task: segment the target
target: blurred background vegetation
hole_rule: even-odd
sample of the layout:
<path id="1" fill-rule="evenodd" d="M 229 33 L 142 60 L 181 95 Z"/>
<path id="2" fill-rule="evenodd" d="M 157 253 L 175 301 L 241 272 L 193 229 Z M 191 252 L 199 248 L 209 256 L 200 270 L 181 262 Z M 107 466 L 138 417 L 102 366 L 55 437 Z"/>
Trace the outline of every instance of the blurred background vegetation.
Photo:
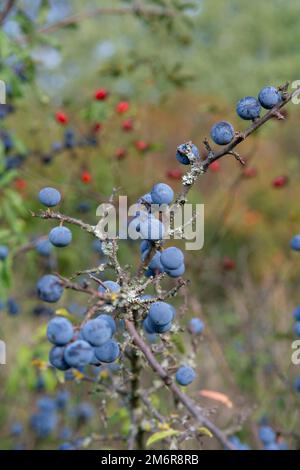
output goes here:
<path id="1" fill-rule="evenodd" d="M 215 121 L 226 119 L 241 131 L 246 127 L 235 115 L 235 104 L 243 95 L 255 95 L 265 85 L 277 85 L 299 79 L 299 24 L 300 3 L 296 0 L 275 0 L 271 2 L 231 0 L 157 0 L 138 2 L 138 9 L 125 14 L 107 14 L 107 9 L 119 10 L 137 8 L 134 1 L 46 1 L 20 0 L 0 28 L 0 79 L 10 85 L 8 103 L 15 108 L 0 124 L 1 134 L 9 132 L 13 142 L 12 149 L 1 148 L 0 243 L 9 245 L 12 254 L 1 266 L 1 300 L 12 298 L 19 304 L 20 316 L 8 315 L 5 308 L 1 312 L 0 337 L 8 343 L 7 366 L 0 366 L 0 448 L 12 448 L 17 442 L 9 436 L 12 421 L 27 422 L 40 393 L 52 394 L 62 385 L 63 377 L 54 375 L 45 365 L 49 347 L 43 339 L 48 312 L 37 315 L 34 289 L 37 278 L 46 271 L 58 270 L 66 276 L 94 265 L 99 259 L 86 235 L 74 230 L 73 245 L 62 252 L 56 250 L 50 261 L 38 256 L 31 244 L 33 237 L 44 236 L 53 224 L 31 218 L 30 211 L 39 209 L 36 196 L 42 186 L 56 186 L 63 194 L 62 212 L 95 223 L 95 208 L 118 186 L 133 202 L 157 181 L 164 181 L 180 189 L 173 169 L 182 170 L 175 159 L 176 146 L 190 139 L 204 152 L 202 141 Z M 199 389 L 214 389 L 226 394 L 234 404 L 231 410 L 217 403 L 218 418 L 224 427 L 231 428 L 253 447 L 258 449 L 257 423 L 264 418 L 283 436 L 291 448 L 299 448 L 299 396 L 293 386 L 299 371 L 291 362 L 291 343 L 294 339 L 292 311 L 299 301 L 300 265 L 296 254 L 289 252 L 289 239 L 299 231 L 300 214 L 299 203 L 299 107 L 291 104 L 283 121 L 274 120 L 240 146 L 247 163 L 245 170 L 233 159 L 226 157 L 201 180 L 191 194 L 191 202 L 205 203 L 205 245 L 200 253 L 187 253 L 187 276 L 191 281 L 190 291 L 176 301 L 179 308 L 183 302 L 182 325 L 192 316 L 200 316 L 205 321 L 206 329 L 197 351 L 198 378 L 191 391 L 202 406 L 213 407 L 217 404 L 200 396 Z M 95 122 L 102 125 L 95 145 L 84 145 L 54 153 L 52 144 L 63 141 L 64 130 L 53 117 L 60 109 L 67 114 L 76 137 L 88 135 Z M 99 397 L 79 378 L 69 386 L 74 403 L 89 399 L 97 411 L 86 432 L 77 422 L 76 436 L 99 432 Z M 112 402 L 107 414 L 112 434 L 122 422 L 124 435 L 130 422 L 125 409 L 118 410 Z M 81 297 L 66 293 L 58 307 L 79 312 L 85 306 Z M 133 265 L 138 262 L 138 246 L 124 242 L 120 254 L 122 261 Z M 56 448 L 60 441 L 56 434 L 46 443 L 28 435 L 25 444 L 28 448 Z M 123 116 L 116 115 L 115 106 L 121 99 L 130 102 L 130 110 Z M 110 91 L 106 102 L 95 102 L 94 93 L 99 86 Z M 166 406 L 167 395 L 161 392 L 153 397 L 159 406 Z M 144 15 L 143 8 L 164 11 L 166 15 Z M 9 158 L 17 156 L 22 161 L 7 170 Z M 183 352 L 185 340 L 176 339 L 173 346 Z M 124 131 L 124 121 L 130 119 L 134 130 Z M 216 443 L 206 438 L 205 447 L 216 448 Z M 83 173 L 91 174 L 91 182 L 84 182 Z M 277 177 L 285 177 L 281 188 L 276 183 Z M 44 391 L 40 392 L 39 383 L 43 378 Z M 73 21 L 62 23 L 76 13 Z M 84 214 L 83 203 L 90 209 Z M 102 381 L 109 380 L 105 371 Z M 120 148 L 126 156 L 121 159 Z M 41 363 L 31 362 L 38 357 Z"/>

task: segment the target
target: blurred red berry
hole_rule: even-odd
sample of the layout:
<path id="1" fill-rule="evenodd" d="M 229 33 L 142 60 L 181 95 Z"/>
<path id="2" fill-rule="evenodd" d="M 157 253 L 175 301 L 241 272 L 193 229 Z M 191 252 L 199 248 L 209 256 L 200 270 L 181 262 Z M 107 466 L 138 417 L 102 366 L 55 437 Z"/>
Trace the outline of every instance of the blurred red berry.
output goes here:
<path id="1" fill-rule="evenodd" d="M 26 189 L 27 185 L 26 181 L 23 179 L 19 178 L 15 180 L 14 185 L 15 183 L 15 188 L 19 191 L 21 191 L 25 189 Z"/>
<path id="2" fill-rule="evenodd" d="M 209 166 L 209 168 L 212 172 L 216 173 L 220 171 L 220 163 L 217 161 L 212 162 Z"/>
<path id="3" fill-rule="evenodd" d="M 125 148 L 121 147 L 117 149 L 115 155 L 118 160 L 121 160 L 125 158 L 127 154 L 127 152 Z"/>
<path id="4" fill-rule="evenodd" d="M 243 172 L 243 176 L 247 178 L 251 178 L 257 176 L 257 169 L 253 167 L 246 167 L 245 169 L 244 167 L 242 174 Z"/>
<path id="5" fill-rule="evenodd" d="M 93 132 L 98 133 L 96 132 L 100 132 L 102 128 L 102 124 L 99 122 L 98 122 L 94 124 L 93 128 Z"/>
<path id="6" fill-rule="evenodd" d="M 137 150 L 142 152 L 147 150 L 149 148 L 149 144 L 146 142 L 142 140 L 139 140 L 135 142 L 135 146 Z"/>
<path id="7" fill-rule="evenodd" d="M 128 112 L 129 107 L 129 103 L 126 101 L 120 101 L 116 106 L 116 112 L 120 114 L 125 113 L 127 110 Z"/>
<path id="8" fill-rule="evenodd" d="M 169 178 L 175 180 L 180 180 L 183 174 L 183 172 L 179 169 L 169 169 L 171 170 L 167 170 L 166 175 Z"/>
<path id="9" fill-rule="evenodd" d="M 66 125 L 64 124 L 68 124 L 69 120 L 68 116 L 64 112 L 60 111 L 58 112 L 56 112 L 55 117 L 56 121 L 61 124 Z"/>
<path id="10" fill-rule="evenodd" d="M 228 257 L 224 257 L 223 262 L 222 260 L 222 265 L 223 269 L 227 271 L 234 270 L 236 268 L 236 264 L 235 261 Z"/>
<path id="11" fill-rule="evenodd" d="M 272 186 L 275 188 L 281 188 L 287 185 L 289 180 L 287 176 L 278 176 L 280 177 L 276 177 L 272 182 Z"/>
<path id="12" fill-rule="evenodd" d="M 94 94 L 96 100 L 102 101 L 106 99 L 108 95 L 108 91 L 104 88 L 98 88 L 100 89 L 96 90 L 95 95 Z"/>
<path id="13" fill-rule="evenodd" d="M 122 123 L 122 127 L 124 131 L 129 131 L 133 130 L 133 121 L 132 119 L 128 119 L 126 120 Z"/>
<path id="14" fill-rule="evenodd" d="M 86 184 L 90 183 L 92 178 L 91 174 L 87 171 L 83 171 L 81 175 L 81 181 Z"/>

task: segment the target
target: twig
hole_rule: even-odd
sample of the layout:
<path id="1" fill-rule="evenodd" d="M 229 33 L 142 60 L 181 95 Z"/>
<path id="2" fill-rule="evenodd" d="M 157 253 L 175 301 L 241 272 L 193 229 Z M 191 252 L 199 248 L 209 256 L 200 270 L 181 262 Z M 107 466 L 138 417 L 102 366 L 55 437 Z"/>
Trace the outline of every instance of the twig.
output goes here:
<path id="1" fill-rule="evenodd" d="M 251 126 L 246 129 L 243 133 L 237 132 L 235 137 L 232 142 L 217 152 L 210 151 L 209 154 L 205 160 L 201 162 L 197 162 L 193 164 L 191 170 L 183 176 L 183 189 L 176 198 L 174 203 L 170 209 L 170 211 L 175 210 L 175 207 L 185 203 L 187 194 L 201 175 L 205 174 L 211 163 L 212 163 L 227 155 L 237 155 L 236 152 L 233 152 L 236 147 L 264 124 L 275 117 L 282 108 L 296 96 L 299 95 L 300 87 L 297 87 L 293 92 L 289 93 L 286 91 L 288 83 L 279 87 L 282 91 L 282 101 L 260 118 L 254 121 Z M 209 144 L 206 138 L 206 146 Z"/>
<path id="2" fill-rule="evenodd" d="M 86 223 L 78 219 L 73 218 L 60 213 L 48 210 L 46 211 L 41 211 L 38 213 L 31 212 L 31 216 L 46 219 L 53 219 L 58 220 L 63 223 L 67 223 L 72 224 L 78 226 L 87 232 L 95 234 L 95 231 L 96 227 Z"/>
<path id="3" fill-rule="evenodd" d="M 206 417 L 204 417 L 196 403 L 188 397 L 185 393 L 181 391 L 173 381 L 167 372 L 159 363 L 155 358 L 152 352 L 140 336 L 137 331 L 132 321 L 125 319 L 125 325 L 134 342 L 142 352 L 153 370 L 157 373 L 160 378 L 172 392 L 176 398 L 178 400 L 182 403 L 193 417 L 203 426 L 207 427 L 212 432 L 222 445 L 231 450 L 235 450 L 235 448 L 227 438 L 225 434 L 214 424 Z"/>
<path id="4" fill-rule="evenodd" d="M 134 15 L 146 17 L 175 17 L 175 12 L 168 8 L 162 8 L 151 6 L 151 7 L 139 5 L 138 3 L 131 6 L 114 8 L 108 7 L 100 7 L 92 10 L 79 13 L 66 18 L 48 26 L 42 27 L 37 30 L 37 33 L 42 34 L 47 34 L 55 32 L 60 29 L 69 26 L 75 25 L 87 19 L 93 18 L 100 15 L 110 15 L 112 16 L 117 15 L 121 16 L 128 15 Z"/>
<path id="5" fill-rule="evenodd" d="M 0 14 L 0 25 L 2 25 L 6 19 L 10 12 L 14 6 L 15 4 L 15 0 L 8 0 L 6 5 L 3 10 Z"/>

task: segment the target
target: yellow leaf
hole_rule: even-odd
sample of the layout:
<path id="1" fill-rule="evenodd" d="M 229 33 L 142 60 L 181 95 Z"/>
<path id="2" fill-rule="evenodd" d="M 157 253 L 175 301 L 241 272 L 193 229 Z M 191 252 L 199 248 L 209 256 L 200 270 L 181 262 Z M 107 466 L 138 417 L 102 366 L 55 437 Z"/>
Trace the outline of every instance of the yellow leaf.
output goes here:
<path id="1" fill-rule="evenodd" d="M 203 435 L 205 435 L 211 438 L 213 437 L 213 434 L 205 427 L 200 427 L 199 429 L 198 427 L 198 432 Z"/>
<path id="2" fill-rule="evenodd" d="M 47 368 L 47 364 L 46 361 L 45 361 L 38 359 L 33 359 L 32 361 L 32 365 L 36 367 L 37 369 L 44 370 Z"/>
<path id="3" fill-rule="evenodd" d="M 80 371 L 76 370 L 73 370 L 73 374 L 75 379 L 78 380 L 80 380 L 84 378 L 84 373 L 83 375 Z"/>
<path id="4" fill-rule="evenodd" d="M 104 369 L 104 370 L 101 371 L 100 374 L 99 374 L 102 379 L 107 379 L 109 377 L 109 373 L 108 371 Z"/>
<path id="5" fill-rule="evenodd" d="M 153 434 L 153 435 L 149 437 L 146 443 L 146 447 L 148 447 L 157 442 L 164 439 L 180 434 L 180 431 L 172 429 L 169 429 L 169 430 L 157 432 Z"/>
<path id="6" fill-rule="evenodd" d="M 68 319 L 73 323 L 76 323 L 77 319 L 72 315 L 68 312 L 68 310 L 64 308 L 60 308 L 55 311 L 55 314 L 59 316 L 63 316 Z"/>
<path id="7" fill-rule="evenodd" d="M 161 430 L 169 430 L 170 428 L 169 424 L 165 422 L 166 423 L 158 423 L 158 428 Z"/>

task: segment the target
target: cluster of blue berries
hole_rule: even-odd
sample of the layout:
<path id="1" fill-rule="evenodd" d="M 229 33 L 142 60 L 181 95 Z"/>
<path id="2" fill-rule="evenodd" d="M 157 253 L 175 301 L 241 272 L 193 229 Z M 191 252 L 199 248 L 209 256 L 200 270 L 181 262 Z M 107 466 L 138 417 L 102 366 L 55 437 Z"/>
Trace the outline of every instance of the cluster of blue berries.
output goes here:
<path id="1" fill-rule="evenodd" d="M 90 403 L 83 401 L 72 406 L 70 393 L 67 390 L 63 389 L 57 392 L 56 396 L 52 397 L 45 395 L 38 399 L 35 406 L 36 410 L 29 418 L 29 425 L 36 438 L 44 440 L 48 438 L 54 439 L 55 438 L 62 442 L 57 449 L 61 450 L 74 450 L 80 448 L 82 443 L 82 438 L 75 437 L 79 430 L 85 425 L 94 417 L 95 413 L 93 406 Z M 13 450 L 20 450 L 25 448 L 22 439 L 27 437 L 28 433 L 24 428 L 23 423 L 16 421 L 11 426 L 10 431 L 10 435 L 16 443 Z"/>
<path id="2" fill-rule="evenodd" d="M 112 338 L 116 331 L 116 325 L 114 320 L 109 314 L 100 314 L 99 316 L 84 323 L 80 330 L 75 332 L 73 326 L 69 320 L 64 317 L 57 316 L 49 321 L 47 329 L 47 338 L 54 345 L 49 354 L 49 361 L 53 367 L 64 371 L 71 368 L 80 368 L 89 365 L 98 365 L 101 363 L 111 363 L 117 360 L 120 353 L 119 344 Z"/>
<path id="3" fill-rule="evenodd" d="M 170 277 L 175 278 L 179 277 L 183 275 L 185 271 L 184 256 L 181 250 L 175 247 L 169 247 L 162 251 L 156 251 L 149 263 L 148 268 L 145 274 L 148 277 L 154 276 L 161 273 L 167 273 Z M 152 248 L 152 242 L 145 240 L 140 244 L 141 257 L 143 261 L 147 259 L 151 252 Z"/>
<path id="4" fill-rule="evenodd" d="M 245 120 L 254 120 L 260 117 L 261 107 L 262 107 L 268 110 L 272 109 L 282 101 L 282 95 L 274 86 L 268 86 L 261 89 L 257 98 L 248 95 L 237 102 L 236 111 L 239 117 Z M 220 121 L 213 126 L 211 130 L 211 137 L 214 142 L 219 145 L 227 145 L 233 140 L 235 133 L 233 126 L 228 122 L 224 121 Z"/>

